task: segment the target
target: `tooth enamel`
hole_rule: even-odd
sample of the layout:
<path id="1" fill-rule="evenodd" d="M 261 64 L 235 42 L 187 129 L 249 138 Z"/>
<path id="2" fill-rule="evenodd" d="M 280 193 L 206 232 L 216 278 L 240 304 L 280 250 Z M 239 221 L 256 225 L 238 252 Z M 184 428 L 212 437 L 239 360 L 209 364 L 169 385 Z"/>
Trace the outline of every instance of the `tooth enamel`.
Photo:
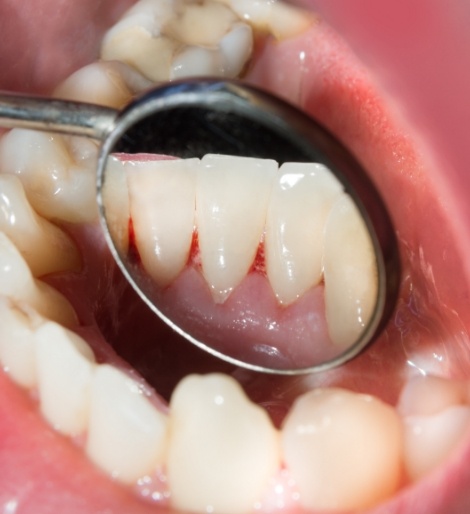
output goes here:
<path id="1" fill-rule="evenodd" d="M 344 193 L 335 203 L 328 218 L 325 230 L 324 251 L 324 269 L 326 318 L 331 339 L 338 346 L 347 347 L 357 340 L 367 326 L 375 306 L 378 284 L 375 254 L 367 229 L 358 210 L 349 196 Z"/>
<path id="2" fill-rule="evenodd" d="M 129 245 L 129 233 L 130 205 L 128 185 L 126 169 L 126 163 L 110 155 L 108 159 L 105 176 L 105 182 L 102 189 L 103 203 L 105 210 L 105 214 L 110 234 L 116 247 L 122 258 L 127 256 Z"/>
<path id="3" fill-rule="evenodd" d="M 200 164 L 199 159 L 188 159 L 184 160 L 165 160 L 146 162 L 128 162 L 127 172 L 130 196 L 130 205 L 137 247 L 144 267 L 160 287 L 166 286 L 178 276 L 187 264 L 192 242 L 195 217 L 195 202 L 196 174 Z"/>
<path id="4" fill-rule="evenodd" d="M 34 333 L 39 326 L 43 323 L 43 319 L 31 309 L 24 305 L 16 305 L 4 297 L 0 297 L 0 360 L 3 365 L 3 369 L 8 373 L 17 384 L 27 388 L 31 388 L 35 386 L 37 382 Z"/>
<path id="5" fill-rule="evenodd" d="M 21 129 L 13 129 L 0 139 L 0 169 L 4 172 L 18 175 L 23 184 L 28 200 L 37 213 L 48 219 L 56 219 L 73 222 L 86 222 L 95 220 L 97 215 L 95 192 L 95 184 L 96 166 L 84 166 L 74 162 L 61 136 Z"/>
<path id="6" fill-rule="evenodd" d="M 220 41 L 219 46 L 223 61 L 224 77 L 234 78 L 240 75 L 251 55 L 253 48 L 253 35 L 251 27 L 244 23 L 236 23 L 233 27 Z"/>
<path id="7" fill-rule="evenodd" d="M 282 448 L 286 465 L 298 487 L 301 505 L 306 509 L 321 510 L 346 510 L 365 509 L 390 496 L 399 486 L 402 454 L 402 436 L 400 420 L 394 410 L 374 397 L 339 389 L 318 389 L 299 397 L 286 418 L 282 431 Z"/>
<path id="8" fill-rule="evenodd" d="M 405 462 L 407 473 L 412 480 L 416 480 L 432 470 L 445 461 L 458 446 L 461 441 L 468 435 L 470 426 L 470 406 L 459 405 L 449 407 L 436 414 L 425 416 L 409 416 L 404 418 L 404 434 Z"/>
<path id="9" fill-rule="evenodd" d="M 322 279 L 323 237 L 327 217 L 334 202 L 342 192 L 342 186 L 325 166 L 318 164 L 285 163 L 280 167 L 280 174 L 273 187 L 269 204 L 266 224 L 265 247 L 266 269 L 270 283 L 280 303 L 288 305 L 297 299 L 310 288 L 318 284 Z"/>
<path id="10" fill-rule="evenodd" d="M 223 76 L 223 63 L 219 52 L 213 49 L 198 47 L 191 47 L 187 46 L 174 59 L 171 67 L 170 78 L 172 80 L 180 79 L 186 77 L 201 76 Z"/>
<path id="11" fill-rule="evenodd" d="M 28 264 L 33 275 L 37 277 L 51 273 L 65 270 L 76 271 L 80 269 L 81 259 L 77 248 L 70 238 L 57 227 L 36 214 L 27 201 L 21 182 L 16 176 L 3 174 L 0 177 L 0 230 L 4 232 L 14 244 Z"/>
<path id="12" fill-rule="evenodd" d="M 170 437 L 167 460 L 168 479 L 173 506 L 182 510 L 228 514 L 238 514 L 252 511 L 255 503 L 262 495 L 270 479 L 279 468 L 279 458 L 278 435 L 265 411 L 250 402 L 239 385 L 232 379 L 220 373 L 206 376 L 188 376 L 179 383 L 172 396 L 170 403 Z"/>
<path id="13" fill-rule="evenodd" d="M 224 302 L 233 290 L 247 274 L 254 260 L 264 228 L 267 204 L 274 175 L 278 168 L 275 161 L 269 160 L 212 155 L 207 155 L 202 159 L 196 187 L 196 219 L 203 274 L 209 286 L 215 302 L 220 303 Z"/>
<path id="14" fill-rule="evenodd" d="M 37 378 L 41 410 L 45 417 L 54 428 L 64 434 L 72 436 L 79 435 L 85 431 L 88 422 L 90 398 L 90 386 L 95 363 L 93 352 L 87 344 L 77 335 L 52 322 L 47 322 L 35 332 L 36 348 Z"/>
<path id="15" fill-rule="evenodd" d="M 138 479 L 155 471 L 162 462 L 166 439 L 167 418 L 154 407 L 136 382 L 122 372 L 108 365 L 101 365 L 96 369 L 92 384 L 90 416 L 86 449 L 91 460 L 118 480 L 125 483 L 133 483 Z"/>
<path id="16" fill-rule="evenodd" d="M 33 277 L 28 266 L 14 245 L 4 233 L 0 232 L 0 294 L 13 299 L 19 303 L 23 302 L 29 305 L 45 318 L 53 320 L 65 326 L 71 326 L 75 324 L 77 320 L 74 310 L 66 298 L 53 288 Z"/>

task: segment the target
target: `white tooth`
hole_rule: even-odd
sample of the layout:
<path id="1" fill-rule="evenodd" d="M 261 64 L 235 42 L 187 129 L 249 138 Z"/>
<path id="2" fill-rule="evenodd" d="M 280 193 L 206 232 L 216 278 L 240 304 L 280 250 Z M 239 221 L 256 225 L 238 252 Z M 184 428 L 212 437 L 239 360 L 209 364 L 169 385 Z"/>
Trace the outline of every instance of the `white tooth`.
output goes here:
<path id="1" fill-rule="evenodd" d="M 13 242 L 28 264 L 34 276 L 42 276 L 50 273 L 67 270 L 76 271 L 80 268 L 81 260 L 77 247 L 67 235 L 57 227 L 36 214 L 29 204 L 25 195 L 22 184 L 18 177 L 13 175 L 1 174 L 0 179 L 0 228 Z"/>
<path id="2" fill-rule="evenodd" d="M 158 411 L 151 403 L 137 383 L 122 372 L 108 365 L 101 365 L 96 369 L 92 385 L 91 408 L 86 449 L 91 460 L 119 481 L 126 483 L 133 483 L 138 479 L 153 472 L 162 462 L 166 439 L 166 416 Z"/>
<path id="3" fill-rule="evenodd" d="M 270 160 L 213 155 L 207 155 L 202 160 L 196 190 L 196 219 L 203 274 L 216 302 L 222 303 L 247 274 L 254 260 L 264 228 L 267 205 L 274 176 L 277 170 L 277 162 Z"/>
<path id="4" fill-rule="evenodd" d="M 12 302 L 4 297 L 0 297 L 0 361 L 2 362 L 4 370 L 8 373 L 17 384 L 27 388 L 33 388 L 37 383 L 34 331 L 43 323 L 43 319 L 35 312 L 25 305 L 16 305 Z"/>
<path id="5" fill-rule="evenodd" d="M 325 305 L 328 328 L 331 339 L 338 346 L 347 347 L 356 341 L 367 326 L 375 306 L 377 295 L 378 281 L 375 255 L 368 231 L 360 213 L 350 197 L 344 193 L 335 203 L 328 218 L 325 231 L 324 258 Z"/>
<path id="6" fill-rule="evenodd" d="M 415 481 L 435 468 L 446 460 L 464 439 L 468 436 L 470 424 L 470 407 L 461 405 L 449 407 L 438 413 L 427 416 L 409 416 L 404 418 L 405 460 L 406 467 L 409 477 Z"/>
<path id="7" fill-rule="evenodd" d="M 282 430 L 282 447 L 286 465 L 298 487 L 301 505 L 306 509 L 319 510 L 348 510 L 365 509 L 388 497 L 398 488 L 402 463 L 402 432 L 400 420 L 392 408 L 373 397 L 339 389 L 317 389 L 298 398 L 285 420 Z"/>
<path id="8" fill-rule="evenodd" d="M 81 166 L 74 162 L 61 136 L 21 129 L 13 129 L 0 139 L 0 168 L 3 172 L 17 174 L 20 178 L 24 186 L 26 194 L 31 205 L 39 214 L 48 219 L 56 219 L 73 222 L 87 222 L 95 220 L 97 215 L 95 192 L 95 184 L 96 166 Z"/>
<path id="9" fill-rule="evenodd" d="M 77 335 L 52 322 L 46 322 L 35 332 L 36 348 L 37 378 L 41 410 L 45 417 L 54 428 L 64 434 L 74 436 L 82 434 L 85 430 L 88 423 L 90 403 L 90 386 L 95 363 L 93 352 L 86 342 Z"/>
<path id="10" fill-rule="evenodd" d="M 20 303 L 24 302 L 34 309 L 45 318 L 53 320 L 63 325 L 70 326 L 76 324 L 77 320 L 74 310 L 70 304 L 63 295 L 53 288 L 37 279 L 34 279 L 28 266 L 14 245 L 4 233 L 0 232 L 0 294 L 11 298 Z"/>
<path id="11" fill-rule="evenodd" d="M 281 166 L 279 178 L 275 182 L 270 199 L 266 223 L 265 252 L 267 275 L 274 292 L 280 303 L 288 305 L 296 300 L 312 287 L 321 282 L 323 261 L 323 236 L 328 215 L 335 201 L 341 193 L 343 188 L 339 182 L 324 165 L 313 163 L 304 164 L 298 163 L 286 163 Z"/>
<path id="12" fill-rule="evenodd" d="M 126 169 L 127 163 L 115 157 L 110 156 L 107 163 L 105 175 L 105 181 L 102 190 L 103 203 L 105 210 L 105 214 L 110 234 L 118 251 L 123 259 L 127 256 L 129 244 L 129 233 L 130 205 L 128 185 Z"/>
<path id="13" fill-rule="evenodd" d="M 401 392 L 397 408 L 398 412 L 403 416 L 413 415 L 424 416 L 436 414 L 448 407 L 465 404 L 468 398 L 468 387 L 465 383 L 430 375 L 413 378 L 405 385 Z"/>
<path id="14" fill-rule="evenodd" d="M 186 3 L 182 8 L 180 14 L 171 19 L 165 27 L 165 32 L 170 36 L 188 45 L 195 45 L 209 47 L 216 47 L 221 39 L 230 30 L 232 25 L 237 18 L 231 9 L 217 2 L 206 1 L 202 3 Z"/>
<path id="15" fill-rule="evenodd" d="M 220 41 L 219 46 L 221 54 L 223 58 L 224 77 L 234 78 L 240 75 L 252 52 L 253 46 L 253 35 L 251 27 L 244 23 L 236 23 L 233 27 Z"/>
<path id="16" fill-rule="evenodd" d="M 238 514 L 252 511 L 255 503 L 263 494 L 269 481 L 280 467 L 280 460 L 278 435 L 265 411 L 248 400 L 238 383 L 226 375 L 214 374 L 205 376 L 188 376 L 179 383 L 173 394 L 170 404 L 170 437 L 167 460 L 167 469 L 172 505 L 178 509 L 200 512 L 215 512 L 223 514 Z"/>
<path id="17" fill-rule="evenodd" d="M 173 61 L 170 74 L 170 79 L 173 80 L 189 77 L 198 76 L 223 76 L 223 62 L 220 53 L 215 49 L 192 46 L 188 46 L 176 55 Z"/>
<path id="18" fill-rule="evenodd" d="M 181 272 L 187 263 L 191 247 L 194 228 L 196 175 L 200 163 L 199 159 L 188 159 L 186 160 L 164 160 L 145 162 L 128 162 L 127 167 L 131 212 L 137 245 L 144 267 L 160 287 L 168 286 Z"/>

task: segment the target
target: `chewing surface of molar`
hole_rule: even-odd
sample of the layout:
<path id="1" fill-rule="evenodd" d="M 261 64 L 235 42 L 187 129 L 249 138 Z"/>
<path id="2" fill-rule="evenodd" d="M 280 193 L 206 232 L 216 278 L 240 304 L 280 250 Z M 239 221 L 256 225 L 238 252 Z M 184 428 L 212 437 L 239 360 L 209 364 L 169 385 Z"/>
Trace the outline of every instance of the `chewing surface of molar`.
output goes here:
<path id="1" fill-rule="evenodd" d="M 27 263 L 33 275 L 37 277 L 60 271 L 76 271 L 80 269 L 81 259 L 78 249 L 70 237 L 56 226 L 37 215 L 28 202 L 21 182 L 17 176 L 2 174 L 0 178 L 0 228 L 13 242 Z"/>
<path id="2" fill-rule="evenodd" d="M 97 208 L 95 194 L 96 161 L 76 163 L 72 157 L 63 136 L 21 129 L 14 129 L 0 137 L 0 170 L 5 173 L 17 174 L 23 184 L 28 200 L 37 213 L 47 219 L 59 220 L 73 222 L 89 222 L 95 220 L 97 216 Z"/>
<path id="3" fill-rule="evenodd" d="M 402 456 L 402 427 L 398 416 L 392 407 L 371 396 L 354 393 L 343 389 L 316 389 L 299 397 L 286 417 L 282 430 L 282 447 L 284 460 L 298 487 L 302 506 L 309 509 L 322 510 L 351 510 L 367 508 L 392 495 L 398 488 L 401 476 Z"/>
<path id="4" fill-rule="evenodd" d="M 0 231 L 0 294 L 19 302 L 23 302 L 35 309 L 44 317 L 58 322 L 65 326 L 74 326 L 77 321 L 76 315 L 71 305 L 65 297 L 54 288 L 39 280 L 33 277 L 27 264 L 15 246 L 5 234 Z"/>
<path id="5" fill-rule="evenodd" d="M 266 412 L 249 401 L 238 383 L 226 375 L 213 374 L 204 376 L 189 375 L 179 383 L 172 396 L 170 403 L 170 435 L 167 462 L 167 470 L 172 503 L 176 508 L 201 512 L 215 512 L 223 514 L 232 514 L 252 511 L 255 503 L 265 491 L 269 481 L 273 477 L 280 465 L 279 437 Z"/>

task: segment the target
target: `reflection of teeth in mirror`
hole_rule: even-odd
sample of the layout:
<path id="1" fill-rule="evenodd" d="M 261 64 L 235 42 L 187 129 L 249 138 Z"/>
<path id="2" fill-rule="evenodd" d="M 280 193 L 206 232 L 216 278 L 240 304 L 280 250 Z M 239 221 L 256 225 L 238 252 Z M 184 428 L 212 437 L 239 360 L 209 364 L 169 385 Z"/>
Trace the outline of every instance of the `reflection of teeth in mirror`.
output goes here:
<path id="1" fill-rule="evenodd" d="M 21 182 L 17 176 L 2 174 L 0 178 L 0 228 L 12 241 L 27 263 L 33 275 L 37 277 L 60 271 L 76 271 L 80 269 L 81 263 L 81 257 L 75 244 L 65 233 L 56 226 L 37 215 L 28 202 Z"/>
<path id="2" fill-rule="evenodd" d="M 64 80 L 55 90 L 53 96 L 62 99 L 92 103 L 115 108 L 121 108 L 129 102 L 135 94 L 151 87 L 151 82 L 140 74 L 134 69 L 123 63 L 99 61 L 89 64 L 78 70 Z"/>
<path id="3" fill-rule="evenodd" d="M 323 237 L 327 217 L 334 201 L 343 190 L 342 186 L 327 168 L 320 164 L 308 164 L 286 163 L 281 166 L 279 176 L 275 182 L 269 202 L 266 225 L 265 246 L 266 272 L 275 294 L 281 304 L 288 305 L 297 299 L 312 287 L 318 285 L 322 279 L 323 255 Z"/>
<path id="4" fill-rule="evenodd" d="M 269 196 L 278 164 L 274 160 L 247 158 L 234 158 L 229 156 L 207 155 L 202 160 L 197 180 L 196 193 L 196 219 L 202 270 L 216 303 L 222 303 L 241 282 L 249 271 L 255 258 L 264 229 Z"/>
<path id="5" fill-rule="evenodd" d="M 233 78 L 239 76 L 251 56 L 253 48 L 253 30 L 250 24 L 257 30 L 274 34 L 276 38 L 281 39 L 294 36 L 306 30 L 312 22 L 311 17 L 303 11 L 279 2 L 264 1 L 258 2 L 218 2 L 208 1 L 197 3 L 186 1 L 175 3 L 143 0 L 134 5 L 106 34 L 103 40 L 101 50 L 101 58 L 105 60 L 114 60 L 126 63 L 154 82 L 161 82 L 173 79 L 194 76 L 209 75 Z"/>
<path id="6" fill-rule="evenodd" d="M 90 398 L 90 382 L 95 365 L 95 361 L 93 353 L 89 346 L 79 336 L 50 321 L 45 323 L 35 331 L 37 371 L 37 380 L 41 410 L 44 416 L 56 430 L 66 435 L 75 436 L 82 434 L 87 427 L 89 418 Z"/>
<path id="7" fill-rule="evenodd" d="M 409 415 L 404 418 L 404 439 L 405 465 L 407 473 L 410 479 L 415 481 L 430 472 L 448 459 L 470 432 L 470 407 L 466 405 L 452 405 L 435 414 L 423 415 Z"/>
<path id="8" fill-rule="evenodd" d="M 349 196 L 344 193 L 335 203 L 328 217 L 325 231 L 324 258 L 325 304 L 328 328 L 332 341 L 339 346 L 348 347 L 359 338 L 369 322 L 375 307 L 378 287 L 378 280 L 375 254 L 368 230 L 359 211 Z"/>
<path id="9" fill-rule="evenodd" d="M 167 417 L 156 409 L 145 395 L 140 386 L 128 376 L 114 367 L 105 364 L 96 368 L 91 387 L 91 399 L 90 418 L 86 446 L 87 452 L 92 461 L 120 482 L 133 483 L 138 479 L 153 472 L 163 460 L 166 441 Z"/>
<path id="10" fill-rule="evenodd" d="M 352 510 L 368 508 L 393 494 L 398 488 L 401 476 L 402 456 L 402 432 L 400 420 L 394 409 L 371 396 L 334 388 L 313 390 L 297 399 L 286 418 L 282 430 L 282 443 L 284 460 L 298 486 L 301 504 L 304 508 L 316 510 Z"/>
<path id="11" fill-rule="evenodd" d="M 223 514 L 234 514 L 251 511 L 280 465 L 279 441 L 277 432 L 265 411 L 247 398 L 240 385 L 222 373 L 204 376 L 190 375 L 181 381 L 173 393 L 170 403 L 170 435 L 167 468 L 172 504 L 178 509 L 201 512 L 215 512 Z"/>
<path id="12" fill-rule="evenodd" d="M 195 216 L 196 174 L 200 163 L 199 159 L 188 159 L 186 160 L 164 160 L 145 162 L 137 162 L 129 161 L 125 164 L 129 189 L 131 215 L 135 236 L 136 245 L 144 267 L 156 283 L 161 287 L 165 287 L 177 278 L 188 262 L 193 237 Z"/>
<path id="13" fill-rule="evenodd" d="M 97 216 L 97 210 L 95 192 L 96 163 L 92 159 L 77 162 L 73 159 L 66 142 L 73 138 L 66 139 L 62 136 L 22 129 L 14 129 L 2 136 L 0 142 L 0 168 L 3 172 L 18 175 L 23 184 L 26 195 L 32 207 L 42 216 L 48 219 L 56 219 L 75 223 L 94 221 Z M 88 142 L 86 146 L 93 145 Z"/>
<path id="14" fill-rule="evenodd" d="M 19 252 L 10 240 L 4 233 L 0 232 L 0 294 L 10 298 L 18 302 L 23 302 L 29 305 L 36 310 L 43 316 L 47 318 L 58 322 L 66 326 L 73 326 L 77 323 L 77 318 L 73 308 L 66 298 L 55 289 L 43 282 L 34 278 L 27 264 Z"/>
<path id="15" fill-rule="evenodd" d="M 37 384 L 34 332 L 45 320 L 33 310 L 26 305 L 17 305 L 10 300 L 4 297 L 0 297 L 0 359 L 4 369 L 14 381 L 22 387 L 33 388 Z"/>

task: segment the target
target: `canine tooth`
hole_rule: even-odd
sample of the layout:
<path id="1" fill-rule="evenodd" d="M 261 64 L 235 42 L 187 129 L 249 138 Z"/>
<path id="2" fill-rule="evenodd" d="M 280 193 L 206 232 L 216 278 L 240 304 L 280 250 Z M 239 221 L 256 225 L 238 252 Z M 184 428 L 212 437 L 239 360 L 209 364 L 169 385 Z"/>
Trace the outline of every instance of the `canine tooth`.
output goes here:
<path id="1" fill-rule="evenodd" d="M 288 305 L 297 299 L 309 289 L 321 282 L 323 261 L 323 236 L 328 215 L 335 201 L 341 193 L 342 186 L 325 166 L 320 164 L 286 163 L 281 166 L 280 174 L 273 187 L 269 203 L 266 223 L 265 250 L 267 276 L 279 302 Z"/>
<path id="2" fill-rule="evenodd" d="M 192 46 L 188 46 L 176 55 L 171 66 L 170 80 L 180 79 L 186 77 L 201 76 L 223 76 L 223 62 L 219 52 L 215 49 Z"/>
<path id="3" fill-rule="evenodd" d="M 71 239 L 61 230 L 56 226 L 37 215 L 28 202 L 20 179 L 13 175 L 1 174 L 0 179 L 0 228 L 13 242 L 28 264 L 34 277 L 41 276 L 55 272 L 68 270 L 77 271 L 81 265 L 81 259 L 77 248 Z"/>
<path id="4" fill-rule="evenodd" d="M 95 193 L 95 184 L 96 166 L 79 166 L 72 159 L 62 136 L 21 129 L 13 129 L 0 139 L 0 168 L 4 172 L 18 175 L 22 182 L 29 202 L 34 209 L 42 216 L 48 219 L 56 219 L 73 222 L 88 222 L 96 219 L 97 211 Z"/>
<path id="5" fill-rule="evenodd" d="M 404 418 L 404 441 L 406 469 L 410 478 L 416 480 L 432 470 L 445 461 L 469 432 L 470 422 L 470 406 L 457 405 L 449 407 L 435 414 L 424 416 L 408 416 Z"/>
<path id="6" fill-rule="evenodd" d="M 72 307 L 65 297 L 56 290 L 48 285 L 33 277 L 29 268 L 19 252 L 11 241 L 4 233 L 0 232 L 0 294 L 13 299 L 17 302 L 24 302 L 33 308 L 41 315 L 48 319 L 54 320 L 63 325 L 68 326 L 76 324 L 77 320 L 75 313 Z"/>
<path id="7" fill-rule="evenodd" d="M 36 312 L 24 305 L 16 305 L 7 298 L 2 297 L 0 300 L 0 357 L 3 367 L 16 383 L 27 388 L 33 388 L 37 383 L 34 331 L 43 323 L 43 320 Z"/>
<path id="8" fill-rule="evenodd" d="M 123 258 L 127 255 L 129 244 L 129 231 L 130 209 L 129 190 L 126 169 L 127 163 L 110 155 L 107 162 L 105 181 L 102 191 L 103 201 L 106 218 L 110 234 L 117 249 Z"/>
<path id="9" fill-rule="evenodd" d="M 52 322 L 46 322 L 35 332 L 36 348 L 37 376 L 41 412 L 54 428 L 64 434 L 72 436 L 78 435 L 84 432 L 88 423 L 90 403 L 90 386 L 95 363 L 94 353 L 81 337 Z"/>
<path id="10" fill-rule="evenodd" d="M 253 46 L 253 36 L 251 27 L 244 23 L 236 23 L 233 27 L 220 41 L 219 45 L 220 51 L 224 61 L 224 76 L 231 78 L 237 77 L 242 71 L 252 52 Z"/>
<path id="11" fill-rule="evenodd" d="M 398 412 L 403 416 L 424 416 L 436 414 L 448 407 L 467 403 L 468 393 L 467 387 L 464 383 L 430 375 L 414 377 L 404 387 L 401 392 L 397 408 Z"/>
<path id="12" fill-rule="evenodd" d="M 196 219 L 203 273 L 216 302 L 222 303 L 245 276 L 253 263 L 264 227 L 267 205 L 273 178 L 277 168 L 277 162 L 270 160 L 212 155 L 207 155 L 202 159 L 196 187 Z"/>
<path id="13" fill-rule="evenodd" d="M 167 418 L 154 407 L 136 382 L 119 370 L 108 365 L 101 365 L 96 368 L 92 384 L 90 416 L 86 449 L 91 460 L 118 480 L 125 483 L 133 483 L 138 479 L 153 472 L 162 461 L 165 447 Z"/>
<path id="14" fill-rule="evenodd" d="M 148 161 L 144 162 L 128 162 L 127 173 L 130 195 L 130 206 L 137 246 L 144 266 L 159 286 L 164 287 L 173 281 L 181 272 L 187 263 L 191 247 L 194 228 L 196 175 L 200 163 L 199 159 Z"/>
<path id="15" fill-rule="evenodd" d="M 357 340 L 367 326 L 375 306 L 378 284 L 375 256 L 369 235 L 360 213 L 350 197 L 344 193 L 335 203 L 328 218 L 325 231 L 324 248 L 324 269 L 326 317 L 330 337 L 335 345 L 347 347 Z"/>
<path id="16" fill-rule="evenodd" d="M 170 420 L 167 465 L 168 479 L 173 506 L 182 510 L 228 514 L 238 514 L 252 511 L 254 504 L 262 495 L 268 483 L 280 466 L 279 442 L 278 435 L 265 411 L 250 402 L 237 382 L 225 375 L 214 374 L 205 376 L 187 376 L 177 385 L 170 402 Z"/>
<path id="17" fill-rule="evenodd" d="M 386 498 L 396 490 L 399 485 L 402 456 L 402 432 L 400 420 L 393 409 L 372 396 L 353 393 L 346 390 L 332 388 L 314 390 L 298 398 L 285 420 L 282 430 L 282 447 L 286 465 L 298 487 L 301 505 L 305 508 L 315 510 L 348 510 L 365 509 Z"/>

